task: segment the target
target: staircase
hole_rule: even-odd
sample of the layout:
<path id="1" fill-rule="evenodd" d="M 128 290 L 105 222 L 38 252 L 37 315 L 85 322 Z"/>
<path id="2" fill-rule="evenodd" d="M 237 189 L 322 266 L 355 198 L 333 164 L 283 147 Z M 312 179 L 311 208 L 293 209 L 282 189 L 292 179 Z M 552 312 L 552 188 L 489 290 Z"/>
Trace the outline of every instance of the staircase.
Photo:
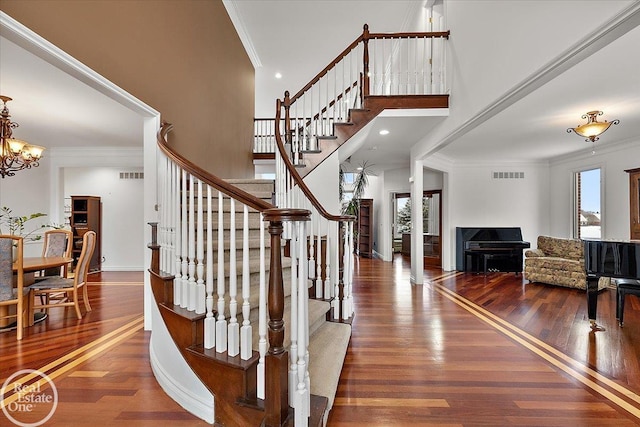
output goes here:
<path id="1" fill-rule="evenodd" d="M 158 308 L 170 335 L 187 364 L 214 397 L 215 424 L 223 426 L 324 426 L 331 409 L 350 336 L 354 309 L 352 289 L 353 217 L 328 213 L 305 184 L 303 178 L 382 111 L 391 108 L 448 108 L 448 95 L 444 95 L 444 73 L 433 64 L 438 54 L 443 64 L 443 49 L 431 41 L 447 39 L 449 32 L 381 34 L 370 34 L 366 25 L 363 34 L 292 98 L 287 91 L 283 100 L 278 100 L 275 119 L 268 137 L 273 139 L 277 173 L 276 180 L 222 180 L 183 158 L 168 146 L 167 136 L 172 126 L 164 123 L 158 138 L 158 190 L 159 222 L 152 224 L 151 288 Z M 386 43 L 373 51 L 384 53 L 377 59 L 369 59 L 369 44 Z M 421 64 L 421 70 L 405 71 L 403 63 Z M 359 56 L 363 59 L 361 67 L 346 66 Z M 407 61 L 398 61 L 405 51 Z"/>
<path id="2" fill-rule="evenodd" d="M 265 401 L 264 397 L 266 341 L 264 332 L 260 335 L 260 307 L 266 308 L 265 302 L 261 302 L 261 289 L 267 276 L 271 276 L 272 241 L 261 222 L 261 213 L 223 194 L 216 204 L 206 198 L 211 197 L 210 190 L 177 172 L 171 176 L 180 182 L 181 193 L 174 198 L 186 204 L 182 218 L 196 220 L 182 229 L 196 236 L 204 236 L 205 241 L 187 250 L 189 260 L 182 258 L 173 274 L 167 274 L 160 266 L 163 256 L 169 269 L 172 265 L 170 258 L 162 255 L 162 245 L 157 243 L 158 228 L 154 230 L 153 259 L 150 271 L 153 293 L 161 315 L 177 347 L 193 371 L 214 396 L 216 423 L 227 426 L 258 426 L 265 422 Z M 285 238 L 276 250 L 281 257 L 280 274 L 282 278 L 284 337 L 282 347 L 289 350 L 291 361 L 285 373 L 288 389 L 298 389 L 296 377 L 298 343 L 308 339 L 304 346 L 308 368 L 309 403 L 309 425 L 324 426 L 333 402 L 351 332 L 350 324 L 328 322 L 332 305 L 329 301 L 307 298 L 315 278 L 304 280 L 304 284 L 292 288 L 292 282 L 303 282 L 296 272 L 303 270 L 298 259 L 309 259 L 305 254 L 296 258 L 296 254 L 284 255 L 293 243 Z M 211 314 L 209 321 L 206 313 L 197 313 L 197 308 L 189 307 L 194 297 L 190 289 L 199 287 L 200 278 L 217 272 L 217 281 L 229 285 L 208 295 Z M 227 180 L 225 184 L 251 195 L 268 206 L 274 191 L 274 182 L 266 180 Z M 300 289 L 304 289 L 308 334 L 290 336 L 301 324 L 292 326 L 291 315 L 300 312 L 300 305 L 293 312 L 291 307 L 300 301 Z M 223 317 L 223 329 L 215 329 L 229 335 L 226 343 L 212 337 L 206 322 L 219 323 Z M 246 324 L 251 325 L 249 339 L 241 332 L 233 339 L 231 329 L 242 330 Z M 239 349 L 238 341 L 250 340 L 248 352 Z M 286 424 L 293 420 L 287 405 Z M 222 237 L 221 246 L 216 246 L 219 232 Z"/>

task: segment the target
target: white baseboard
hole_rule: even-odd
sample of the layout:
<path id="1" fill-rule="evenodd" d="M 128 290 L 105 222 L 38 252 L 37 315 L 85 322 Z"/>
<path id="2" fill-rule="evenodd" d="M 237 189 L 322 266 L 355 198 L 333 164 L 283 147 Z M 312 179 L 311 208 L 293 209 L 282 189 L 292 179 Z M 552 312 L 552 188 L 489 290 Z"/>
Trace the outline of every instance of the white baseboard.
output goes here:
<path id="1" fill-rule="evenodd" d="M 170 376 L 158 362 L 153 345 L 150 343 L 149 349 L 150 353 L 150 361 L 151 367 L 156 379 L 166 394 L 175 401 L 188 412 L 210 424 L 214 424 L 214 407 L 211 401 L 205 401 L 183 387 Z M 151 340 L 154 339 L 152 334 Z"/>
<path id="2" fill-rule="evenodd" d="M 142 267 L 138 266 L 101 266 L 101 271 L 110 272 L 122 272 L 120 271 L 129 272 L 146 272 L 146 269 Z"/>

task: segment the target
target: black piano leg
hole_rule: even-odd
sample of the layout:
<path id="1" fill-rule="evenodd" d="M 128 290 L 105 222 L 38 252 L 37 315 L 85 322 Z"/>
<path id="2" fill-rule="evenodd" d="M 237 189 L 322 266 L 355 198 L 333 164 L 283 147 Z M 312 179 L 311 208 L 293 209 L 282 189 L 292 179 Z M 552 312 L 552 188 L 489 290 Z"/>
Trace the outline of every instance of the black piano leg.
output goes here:
<path id="1" fill-rule="evenodd" d="M 597 331 L 605 330 L 596 324 L 597 303 L 598 291 L 598 277 L 587 277 L 587 285 L 586 290 L 587 296 L 588 312 L 588 316 L 590 324 L 592 330 Z"/>

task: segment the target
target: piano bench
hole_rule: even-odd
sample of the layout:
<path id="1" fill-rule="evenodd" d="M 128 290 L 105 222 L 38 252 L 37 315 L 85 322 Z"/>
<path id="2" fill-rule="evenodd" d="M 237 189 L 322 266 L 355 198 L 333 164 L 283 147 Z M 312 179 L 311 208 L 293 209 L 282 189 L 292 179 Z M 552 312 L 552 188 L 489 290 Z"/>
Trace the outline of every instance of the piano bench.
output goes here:
<path id="1" fill-rule="evenodd" d="M 617 279 L 616 282 L 617 289 L 616 298 L 616 317 L 618 320 L 620 326 L 623 326 L 624 308 L 626 295 L 629 294 L 633 295 L 640 296 L 640 280 L 630 279 Z"/>

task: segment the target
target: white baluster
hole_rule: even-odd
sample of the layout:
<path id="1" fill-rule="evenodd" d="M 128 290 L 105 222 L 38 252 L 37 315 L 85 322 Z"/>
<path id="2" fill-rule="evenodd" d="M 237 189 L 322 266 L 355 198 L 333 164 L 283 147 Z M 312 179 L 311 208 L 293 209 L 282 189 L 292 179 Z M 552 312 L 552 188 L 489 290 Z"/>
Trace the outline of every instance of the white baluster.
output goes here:
<path id="1" fill-rule="evenodd" d="M 182 170 L 182 190 L 181 194 L 182 198 L 182 219 L 181 223 L 182 251 L 181 250 L 182 257 L 182 261 L 181 265 L 182 273 L 181 290 L 180 307 L 187 308 L 188 302 L 188 238 L 188 213 L 187 194 L 188 190 L 187 179 L 188 177 L 186 171 Z"/>
<path id="2" fill-rule="evenodd" d="M 230 242 L 229 263 L 229 291 L 230 303 L 229 301 L 230 316 L 228 328 L 227 347 L 227 351 L 230 356 L 235 356 L 239 354 L 239 325 L 237 321 L 237 274 L 236 267 L 237 263 L 236 258 L 236 239 L 235 200 L 230 197 L 230 233 L 229 238 Z"/>
<path id="3" fill-rule="evenodd" d="M 315 254 L 314 245 L 315 241 L 313 233 L 313 228 L 312 226 L 309 235 L 309 246 L 308 255 L 309 259 L 307 263 L 308 267 L 308 279 L 306 280 L 310 280 L 315 284 L 314 279 L 315 281 Z M 312 211 L 312 222 L 314 217 Z M 319 248 L 318 251 L 319 253 Z"/>
<path id="4" fill-rule="evenodd" d="M 211 186 L 207 185 L 207 222 L 206 239 L 207 243 L 206 256 L 206 317 L 204 323 L 204 348 L 209 349 L 215 347 L 215 318 L 213 312 L 214 301 L 213 290 L 213 235 L 212 212 L 213 208 L 212 201 L 212 190 Z"/>
<path id="5" fill-rule="evenodd" d="M 348 295 L 348 288 L 347 279 L 349 267 L 349 261 L 350 257 L 349 250 L 349 227 L 348 222 L 344 228 L 344 243 L 343 266 L 343 291 L 342 312 L 343 316 L 342 319 L 345 320 L 349 318 Z"/>
<path id="6" fill-rule="evenodd" d="M 166 211 L 167 204 L 168 172 L 169 163 L 166 158 L 161 158 L 158 162 L 157 168 L 158 178 L 157 177 L 159 189 L 157 202 L 158 206 L 157 243 L 160 247 L 159 251 L 159 267 L 160 271 L 165 271 L 167 252 L 166 248 L 167 241 L 168 227 Z"/>
<path id="7" fill-rule="evenodd" d="M 217 284 L 218 302 L 217 306 L 218 312 L 218 316 L 216 324 L 216 352 L 221 353 L 227 351 L 227 322 L 225 318 L 225 283 L 224 260 L 224 236 L 223 211 L 224 207 L 223 202 L 223 195 L 219 190 L 218 195 L 218 244 L 217 265 L 218 269 L 217 274 Z"/>
<path id="8" fill-rule="evenodd" d="M 331 237 L 331 227 L 332 222 L 326 221 L 326 237 L 325 260 L 324 271 L 325 269 L 324 290 L 324 299 L 331 299 L 333 305 L 333 299 L 334 295 L 331 278 L 331 273 L 332 256 L 331 256 L 333 245 L 332 246 L 333 240 Z"/>
<path id="9" fill-rule="evenodd" d="M 307 274 L 304 261 L 306 258 L 306 247 L 305 222 L 300 221 L 295 224 L 297 237 L 299 242 L 298 249 L 298 259 L 300 259 L 299 283 L 298 299 L 297 303 L 298 309 L 298 325 L 297 335 L 298 353 L 296 371 L 297 369 L 297 383 L 295 391 L 296 396 L 295 415 L 295 425 L 307 425 L 309 414 L 309 401 L 310 397 L 307 385 L 308 374 L 307 368 L 308 316 L 306 307 L 308 307 L 307 302 L 308 297 L 307 286 Z M 292 307 L 296 304 L 292 294 Z"/>
<path id="10" fill-rule="evenodd" d="M 317 227 L 316 260 L 315 277 L 315 281 L 316 299 L 325 298 L 323 291 L 323 285 L 321 273 L 322 273 L 322 260 L 324 252 L 322 248 L 321 234 L 321 224 L 322 218 L 316 211 L 315 215 Z M 324 257 L 326 258 L 326 254 Z"/>
<path id="11" fill-rule="evenodd" d="M 264 221 L 261 213 L 260 216 L 260 263 L 259 278 L 260 282 L 259 295 L 259 338 L 258 345 L 259 355 L 259 360 L 257 368 L 257 396 L 260 400 L 265 398 L 265 358 L 267 350 L 267 341 L 266 337 L 267 331 L 267 309 L 266 286 L 265 240 L 264 236 L 265 230 Z"/>
<path id="12" fill-rule="evenodd" d="M 339 290 L 339 249 L 338 245 L 340 244 L 341 222 L 334 222 L 336 230 L 335 233 L 332 230 L 332 234 L 334 237 L 336 242 L 333 257 L 333 274 L 332 281 L 334 285 L 334 296 L 332 301 L 334 310 L 334 319 L 336 320 L 340 319 L 340 303 L 341 305 Z"/>
<path id="13" fill-rule="evenodd" d="M 248 207 L 244 204 L 243 217 L 243 258 L 242 291 L 243 303 L 242 307 L 243 321 L 241 329 L 240 345 L 241 353 L 241 359 L 248 360 L 252 354 L 252 327 L 249 318 L 251 309 L 249 300 L 250 298 L 250 280 L 249 257 L 249 222 Z"/>
<path id="14" fill-rule="evenodd" d="M 194 309 L 197 314 L 202 314 L 206 312 L 205 304 L 206 302 L 206 292 L 204 278 L 205 267 L 204 264 L 204 224 L 203 211 L 204 207 L 203 200 L 203 192 L 202 181 L 198 180 L 197 187 L 198 194 L 197 197 L 197 231 L 196 235 L 197 257 L 196 273 L 197 277 L 195 297 L 195 305 Z"/>
<path id="15" fill-rule="evenodd" d="M 170 162 L 170 166 L 169 201 L 168 200 L 170 229 L 169 230 L 169 255 L 168 263 L 169 261 L 168 269 L 169 273 L 175 276 L 177 272 L 176 269 L 176 244 L 177 240 L 176 233 L 176 210 L 177 202 L 176 198 L 177 194 L 175 177 L 176 173 L 176 165 Z M 174 297 L 175 295 L 175 287 L 174 289 Z"/>
<path id="16" fill-rule="evenodd" d="M 190 311 L 194 311 L 196 307 L 196 281 L 195 276 L 196 270 L 195 255 L 195 243 L 196 239 L 195 232 L 195 190 L 196 192 L 195 183 L 195 178 L 190 175 L 189 198 L 189 208 L 188 231 L 188 254 L 189 258 L 188 265 L 188 290 L 187 309 Z"/>
<path id="17" fill-rule="evenodd" d="M 298 260 L 296 257 L 298 244 L 301 244 L 296 239 L 296 235 L 290 235 L 291 283 L 290 307 L 291 313 L 290 338 L 291 342 L 289 352 L 290 359 L 289 364 L 289 391 L 297 390 L 297 370 L 298 348 L 297 340 L 298 336 L 297 331 L 298 323 L 297 296 L 298 290 L 297 281 Z M 296 394 L 290 391 L 289 396 L 289 405 L 296 408 Z"/>
<path id="18" fill-rule="evenodd" d="M 348 242 L 347 249 L 348 269 L 346 269 L 347 287 L 346 297 L 347 299 L 347 318 L 351 317 L 354 311 L 353 302 L 353 281 L 354 259 L 354 255 L 353 250 L 354 244 L 353 229 L 354 225 L 353 221 L 348 223 Z"/>
<path id="19" fill-rule="evenodd" d="M 182 238 L 181 228 L 182 230 L 180 195 L 180 172 L 176 165 L 174 168 L 174 201 L 173 205 L 174 213 L 175 242 L 174 281 L 174 305 L 182 305 L 181 301 L 182 291 L 182 284 L 181 269 L 182 261 L 181 257 L 182 251 L 181 246 Z"/>

